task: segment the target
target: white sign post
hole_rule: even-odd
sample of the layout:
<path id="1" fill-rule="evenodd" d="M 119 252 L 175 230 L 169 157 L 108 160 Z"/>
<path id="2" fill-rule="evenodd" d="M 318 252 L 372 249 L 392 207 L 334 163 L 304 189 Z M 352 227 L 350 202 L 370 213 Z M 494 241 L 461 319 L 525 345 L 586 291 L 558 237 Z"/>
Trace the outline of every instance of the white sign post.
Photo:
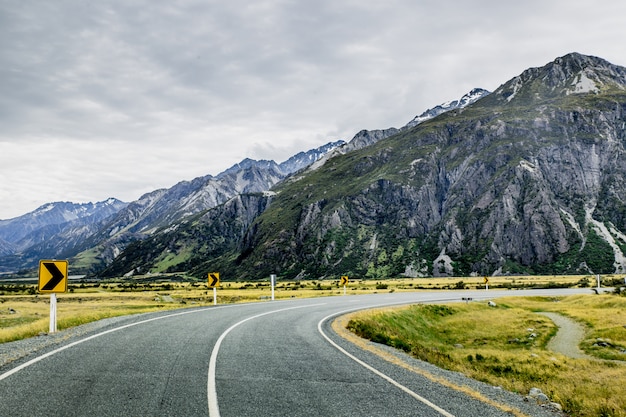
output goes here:
<path id="1" fill-rule="evenodd" d="M 208 286 L 213 289 L 213 304 L 217 306 L 217 288 L 220 284 L 220 276 L 219 272 L 208 273 Z"/>
<path id="2" fill-rule="evenodd" d="M 343 276 L 341 276 L 340 281 L 341 285 L 343 285 L 344 295 L 346 295 L 346 290 L 347 284 L 349 281 L 349 277 L 345 275 Z"/>
<path id="3" fill-rule="evenodd" d="M 275 299 L 275 286 L 276 276 L 275 274 L 271 274 L 270 276 L 271 284 L 271 300 L 274 301 Z"/>
<path id="4" fill-rule="evenodd" d="M 49 332 L 54 334 L 57 330 L 57 301 L 56 292 L 67 293 L 68 281 L 68 260 L 40 260 L 39 265 L 39 270 L 38 289 L 40 293 L 50 293 L 50 315 Z"/>
<path id="5" fill-rule="evenodd" d="M 50 314 L 49 333 L 55 333 L 57 330 L 57 300 L 56 293 L 51 293 L 50 296 Z"/>

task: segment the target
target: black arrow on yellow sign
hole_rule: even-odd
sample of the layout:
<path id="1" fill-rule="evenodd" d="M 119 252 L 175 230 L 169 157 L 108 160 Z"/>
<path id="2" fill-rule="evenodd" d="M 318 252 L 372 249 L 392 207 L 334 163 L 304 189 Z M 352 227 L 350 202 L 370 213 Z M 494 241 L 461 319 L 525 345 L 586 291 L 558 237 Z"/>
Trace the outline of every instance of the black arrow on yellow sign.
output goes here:
<path id="1" fill-rule="evenodd" d="M 40 261 L 39 280 L 39 290 L 42 292 L 66 292 L 67 288 L 67 261 Z M 59 265 L 63 270 L 59 269 Z"/>
<path id="2" fill-rule="evenodd" d="M 219 273 L 209 273 L 208 276 L 208 286 L 212 288 L 219 286 L 220 280 Z"/>

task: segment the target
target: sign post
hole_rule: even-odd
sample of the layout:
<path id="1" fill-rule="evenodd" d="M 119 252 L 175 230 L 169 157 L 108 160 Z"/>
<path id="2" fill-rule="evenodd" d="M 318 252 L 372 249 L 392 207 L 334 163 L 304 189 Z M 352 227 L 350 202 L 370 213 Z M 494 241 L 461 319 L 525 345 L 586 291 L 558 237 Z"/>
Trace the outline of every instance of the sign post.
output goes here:
<path id="1" fill-rule="evenodd" d="M 345 296 L 346 294 L 346 288 L 349 281 L 349 277 L 347 276 L 341 276 L 341 285 L 343 285 L 344 293 Z"/>
<path id="2" fill-rule="evenodd" d="M 219 272 L 208 273 L 208 284 L 209 288 L 213 288 L 213 304 L 217 306 L 217 292 L 216 288 L 220 285 L 220 276 Z"/>
<path id="3" fill-rule="evenodd" d="M 40 293 L 50 293 L 50 316 L 49 333 L 53 333 L 57 331 L 57 300 L 56 293 L 62 293 L 67 292 L 68 280 L 68 260 L 40 260 L 39 267 L 38 289 Z"/>
<path id="4" fill-rule="evenodd" d="M 489 282 L 489 278 L 486 276 L 485 275 L 483 280 L 484 280 L 486 292 L 489 288 L 488 284 Z"/>
<path id="5" fill-rule="evenodd" d="M 274 301 L 275 299 L 275 288 L 276 276 L 275 274 L 271 274 L 270 276 L 271 286 L 271 300 Z"/>

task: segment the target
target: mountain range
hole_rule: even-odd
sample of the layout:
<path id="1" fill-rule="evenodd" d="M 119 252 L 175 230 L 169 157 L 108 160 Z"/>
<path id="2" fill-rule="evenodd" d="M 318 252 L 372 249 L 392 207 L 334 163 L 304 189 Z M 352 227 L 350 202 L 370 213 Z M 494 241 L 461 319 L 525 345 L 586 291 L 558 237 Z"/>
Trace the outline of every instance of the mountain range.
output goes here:
<path id="1" fill-rule="evenodd" d="M 210 175 L 179 183 L 168 189 L 159 189 L 141 196 L 137 201 L 125 203 L 113 198 L 97 203 L 78 204 L 67 202 L 48 203 L 30 213 L 8 220 L 0 220 L 0 272 L 10 272 L 34 267 L 40 259 L 73 258 L 73 272 L 80 274 L 100 269 L 122 252 L 129 243 L 144 238 L 160 228 L 167 227 L 186 217 L 223 203 L 234 196 L 243 193 L 264 192 L 291 173 L 309 165 L 336 147 L 343 145 L 344 141 L 336 141 L 306 152 L 301 152 L 280 164 L 273 161 L 246 159 L 214 177 Z"/>
<path id="2" fill-rule="evenodd" d="M 415 117 L 405 127 L 359 132 L 349 143 L 337 142 L 299 156 L 306 161 L 289 167 L 269 161 L 246 160 L 216 177 L 208 176 L 180 183 L 168 190 L 156 190 L 129 204 L 118 202 L 119 211 L 89 224 L 74 218 L 55 235 L 40 238 L 37 244 L 26 247 L 25 236 L 8 238 L 10 221 L 0 221 L 0 250 L 8 254 L 0 259 L 0 265 L 13 270 L 30 266 L 37 256 L 54 252 L 48 241 L 69 242 L 56 252 L 71 258 L 70 263 L 78 271 L 96 277 L 132 276 L 137 274 L 182 273 L 202 279 L 210 271 L 220 271 L 226 279 L 258 279 L 273 274 L 292 279 L 337 277 L 343 275 L 375 279 L 393 276 L 589 273 L 626 273 L 626 69 L 596 57 L 570 53 L 538 68 L 529 68 L 490 93 L 477 88 L 459 100 L 439 105 Z M 40 229 L 31 228 L 29 234 L 35 236 Z"/>

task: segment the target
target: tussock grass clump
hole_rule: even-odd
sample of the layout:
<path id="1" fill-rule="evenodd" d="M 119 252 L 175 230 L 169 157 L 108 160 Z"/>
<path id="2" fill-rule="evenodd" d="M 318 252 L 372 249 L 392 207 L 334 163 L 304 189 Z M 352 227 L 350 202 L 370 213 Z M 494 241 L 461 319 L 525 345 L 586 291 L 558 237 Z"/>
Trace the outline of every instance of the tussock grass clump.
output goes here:
<path id="1" fill-rule="evenodd" d="M 570 416 L 602 416 L 625 417 L 626 411 L 626 354 L 620 352 L 621 346 L 626 346 L 626 299 L 621 297 L 592 295 L 561 298 L 509 298 L 497 300 L 497 308 L 492 308 L 482 303 L 442 305 L 422 305 L 358 313 L 352 316 L 347 327 L 357 335 L 401 349 L 420 359 L 443 368 L 461 372 L 472 378 L 525 395 L 534 387 L 539 388 L 554 401 L 559 403 Z M 566 315 L 584 324 L 589 330 L 581 346 L 586 352 L 600 359 L 594 360 L 569 358 L 546 349 L 547 342 L 557 331 L 556 326 L 546 317 L 536 314 L 537 311 L 552 311 Z M 597 346 L 596 340 L 602 336 L 611 343 L 612 348 Z M 619 358 L 623 361 L 605 361 L 606 356 L 613 359 Z"/>

